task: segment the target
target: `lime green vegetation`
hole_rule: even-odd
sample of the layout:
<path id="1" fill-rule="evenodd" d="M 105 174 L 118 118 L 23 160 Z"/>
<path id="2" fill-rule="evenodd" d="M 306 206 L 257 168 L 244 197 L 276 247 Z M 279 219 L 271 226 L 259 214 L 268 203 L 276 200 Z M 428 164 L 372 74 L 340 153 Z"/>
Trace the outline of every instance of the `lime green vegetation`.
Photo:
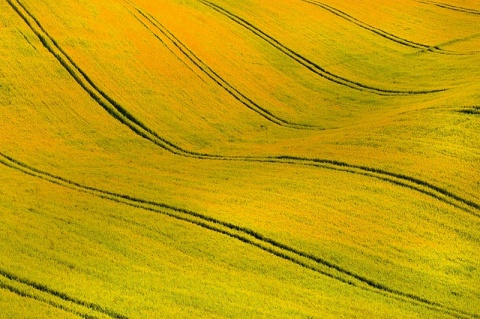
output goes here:
<path id="1" fill-rule="evenodd" d="M 302 0 L 258 1 L 202 0 L 130 0 L 100 1 L 7 0 L 0 3 L 0 258 L 0 318 L 350 318 L 478 318 L 480 314 L 480 85 L 479 6 L 465 1 L 397 1 L 393 3 Z"/>

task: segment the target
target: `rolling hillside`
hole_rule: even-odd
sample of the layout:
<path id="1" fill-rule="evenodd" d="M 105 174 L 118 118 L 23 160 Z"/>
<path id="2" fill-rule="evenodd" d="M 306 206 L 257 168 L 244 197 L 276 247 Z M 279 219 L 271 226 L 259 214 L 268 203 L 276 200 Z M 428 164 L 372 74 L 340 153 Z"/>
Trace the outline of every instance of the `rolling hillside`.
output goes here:
<path id="1" fill-rule="evenodd" d="M 480 2 L 461 0 L 342 1 L 338 0 L 154 0 L 0 0 L 0 318 L 480 318 L 480 41 Z"/>

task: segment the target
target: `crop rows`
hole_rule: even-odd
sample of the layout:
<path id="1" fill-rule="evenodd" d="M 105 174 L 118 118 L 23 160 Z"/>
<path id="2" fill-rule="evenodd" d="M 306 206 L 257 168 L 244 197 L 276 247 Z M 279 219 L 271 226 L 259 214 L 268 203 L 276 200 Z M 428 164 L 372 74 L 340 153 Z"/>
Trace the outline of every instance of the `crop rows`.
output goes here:
<path id="1" fill-rule="evenodd" d="M 81 184 L 37 169 L 20 162 L 0 152 L 0 163 L 6 166 L 31 176 L 45 180 L 54 184 L 118 203 L 160 214 L 204 228 L 240 241 L 300 266 L 348 285 L 381 294 L 399 300 L 422 306 L 454 316 L 465 318 L 477 318 L 477 316 L 409 293 L 403 292 L 362 276 L 322 258 L 302 251 L 267 237 L 251 229 L 213 218 L 209 216 L 163 203 L 145 200 L 128 195 L 116 193 Z M 66 300 L 70 301 L 75 300 L 60 293 L 52 293 Z M 103 308 L 93 305 L 98 311 L 107 312 Z"/>
<path id="2" fill-rule="evenodd" d="M 314 62 L 287 47 L 277 40 L 264 32 L 249 22 L 242 18 L 211 2 L 204 0 L 197 0 L 201 3 L 209 7 L 245 28 L 287 56 L 312 72 L 325 79 L 348 88 L 380 95 L 411 95 L 437 93 L 445 91 L 448 89 L 426 90 L 415 91 L 413 90 L 395 90 L 378 88 L 347 79 L 338 75 L 332 73 L 326 70 Z"/>
<path id="3" fill-rule="evenodd" d="M 312 0 L 301 0 L 301 1 L 312 4 L 332 13 L 337 16 L 354 24 L 364 29 L 372 32 L 384 38 L 405 46 L 430 52 L 451 55 L 462 55 L 475 54 L 478 52 L 472 52 L 464 53 L 451 51 L 442 49 L 437 46 L 431 46 L 424 44 L 412 41 L 395 35 L 381 29 L 377 28 L 359 20 L 352 16 L 340 10 L 321 2 Z"/>
<path id="4" fill-rule="evenodd" d="M 127 319 L 127 317 L 109 309 L 107 309 L 97 304 L 78 299 L 79 298 L 72 297 L 64 293 L 50 288 L 45 285 L 15 275 L 3 269 L 0 269 L 0 277 L 18 285 L 24 286 L 49 296 L 49 298 L 46 298 L 38 294 L 30 293 L 11 284 L 7 283 L 0 279 L 0 288 L 11 292 L 22 297 L 31 299 L 48 304 L 48 305 L 86 319 L 95 319 L 100 317 L 86 313 L 87 312 L 99 312 L 101 317 L 107 316 L 116 319 Z M 86 307 L 87 311 L 80 311 L 72 308 L 79 308 L 81 309 Z M 50 298 L 59 299 L 59 301 L 55 301 Z"/>
<path id="5" fill-rule="evenodd" d="M 250 156 L 227 156 L 215 154 L 200 153 L 185 149 L 163 138 L 136 118 L 99 88 L 76 64 L 44 29 L 36 18 L 17 0 L 7 0 L 10 4 L 39 38 L 44 46 L 60 63 L 81 87 L 103 108 L 113 117 L 128 127 L 135 133 L 174 155 L 204 160 L 239 161 L 309 166 L 335 170 L 371 177 L 416 191 L 456 207 L 476 217 L 480 217 L 480 205 L 444 189 L 422 180 L 402 174 L 394 173 L 370 167 L 355 165 L 333 160 L 298 157 L 285 155 L 260 157 Z M 19 6 L 14 5 L 13 1 L 15 1 Z"/>
<path id="6" fill-rule="evenodd" d="M 162 39 L 161 37 L 165 38 L 176 47 L 178 51 L 194 65 L 198 69 L 215 83 L 223 89 L 237 101 L 269 121 L 280 126 L 296 129 L 315 129 L 316 127 L 308 125 L 293 123 L 283 119 L 273 114 L 273 113 L 252 100 L 230 84 L 215 71 L 206 64 L 171 32 L 153 16 L 141 9 L 130 1 L 125 0 L 135 11 L 146 19 L 155 29 L 159 31 L 161 35 L 151 29 L 144 23 L 133 13 L 132 13 L 137 19 L 144 26 L 159 40 L 168 48 L 168 47 Z M 170 49 L 168 50 L 180 60 L 183 61 Z"/>

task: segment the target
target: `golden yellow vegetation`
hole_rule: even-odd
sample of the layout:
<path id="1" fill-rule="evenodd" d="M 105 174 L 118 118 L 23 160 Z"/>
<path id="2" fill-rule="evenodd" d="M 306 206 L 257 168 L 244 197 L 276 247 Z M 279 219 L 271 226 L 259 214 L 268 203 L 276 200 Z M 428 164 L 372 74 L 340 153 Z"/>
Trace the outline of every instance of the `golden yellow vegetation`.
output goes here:
<path id="1" fill-rule="evenodd" d="M 147 318 L 160 317 L 231 318 L 340 318 L 477 318 L 480 313 L 480 68 L 480 7 L 467 1 L 397 1 L 389 3 L 324 0 L 235 1 L 229 0 L 129 0 L 101 1 L 8 0 L 0 3 L 0 112 L 0 318 L 22 317 Z"/>

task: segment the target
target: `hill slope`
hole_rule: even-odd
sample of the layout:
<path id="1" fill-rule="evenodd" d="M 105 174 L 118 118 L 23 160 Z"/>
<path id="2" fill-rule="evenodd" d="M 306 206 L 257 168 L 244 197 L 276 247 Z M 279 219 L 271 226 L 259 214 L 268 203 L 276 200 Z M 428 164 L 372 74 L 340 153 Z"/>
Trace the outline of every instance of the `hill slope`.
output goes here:
<path id="1" fill-rule="evenodd" d="M 480 313 L 480 135 L 480 69 L 474 67 L 480 63 L 480 8 L 466 1 L 433 2 L 404 0 L 382 5 L 370 0 L 354 4 L 333 0 L 230 1 L 226 0 L 100 1 L 7 0 L 0 2 L 0 217 L 0 318 L 23 317 L 145 318 L 150 317 L 259 317 L 477 318 Z"/>

